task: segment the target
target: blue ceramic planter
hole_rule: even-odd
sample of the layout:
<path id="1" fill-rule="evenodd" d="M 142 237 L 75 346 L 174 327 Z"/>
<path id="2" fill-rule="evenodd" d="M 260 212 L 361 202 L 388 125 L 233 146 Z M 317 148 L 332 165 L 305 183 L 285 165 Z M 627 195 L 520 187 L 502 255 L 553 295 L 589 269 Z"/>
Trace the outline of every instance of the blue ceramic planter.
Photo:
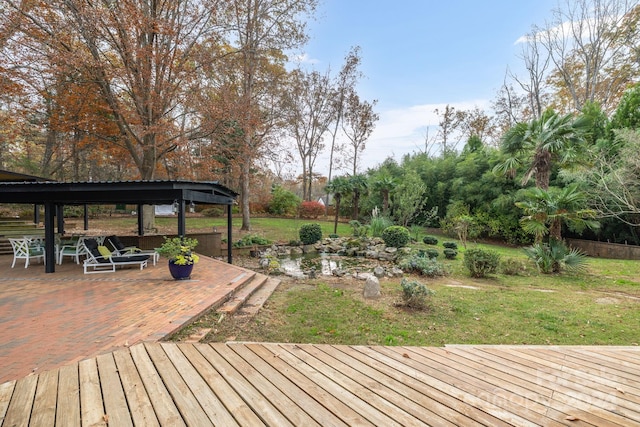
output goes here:
<path id="1" fill-rule="evenodd" d="M 173 263 L 173 261 L 169 261 L 169 270 L 173 278 L 177 280 L 185 280 L 189 279 L 194 266 L 193 264 L 187 265 L 178 265 Z"/>

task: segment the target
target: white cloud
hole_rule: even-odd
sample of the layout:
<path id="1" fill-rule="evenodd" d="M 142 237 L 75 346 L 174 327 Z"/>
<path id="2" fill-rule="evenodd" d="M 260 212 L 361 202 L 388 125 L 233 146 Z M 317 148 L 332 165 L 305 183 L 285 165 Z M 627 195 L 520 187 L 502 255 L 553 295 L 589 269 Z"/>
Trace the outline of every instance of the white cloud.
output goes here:
<path id="1" fill-rule="evenodd" d="M 380 118 L 373 133 L 367 142 L 361 161 L 363 168 L 374 167 L 389 157 L 401 162 L 403 155 L 425 151 L 425 140 L 428 132 L 429 139 L 435 138 L 440 118 L 436 112 L 437 108 L 441 113 L 446 108 L 447 104 L 423 104 L 400 109 L 394 109 L 380 112 Z M 484 100 L 474 100 L 448 104 L 456 110 L 468 110 L 478 107 L 482 109 L 487 109 L 490 101 Z"/>

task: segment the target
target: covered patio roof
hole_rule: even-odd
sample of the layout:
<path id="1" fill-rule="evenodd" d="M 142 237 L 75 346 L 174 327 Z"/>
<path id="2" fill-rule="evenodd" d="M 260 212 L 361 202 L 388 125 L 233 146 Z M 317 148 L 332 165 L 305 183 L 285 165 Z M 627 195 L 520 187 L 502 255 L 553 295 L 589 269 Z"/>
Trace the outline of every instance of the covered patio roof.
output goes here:
<path id="1" fill-rule="evenodd" d="M 142 205 L 178 204 L 178 234 L 184 236 L 186 231 L 185 220 L 185 208 L 187 203 L 227 205 L 228 235 L 231 240 L 231 208 L 238 194 L 215 181 L 206 182 L 175 180 L 155 180 L 153 181 L 84 182 L 26 181 L 10 181 L 0 182 L 0 203 L 8 203 L 44 205 L 45 210 L 46 272 L 55 272 L 54 242 L 55 238 L 54 217 L 58 216 L 58 232 L 64 232 L 62 217 L 62 207 L 66 205 L 125 204 L 138 204 L 138 234 L 145 234 L 142 225 Z M 228 256 L 231 263 L 231 251 L 229 250 Z"/>

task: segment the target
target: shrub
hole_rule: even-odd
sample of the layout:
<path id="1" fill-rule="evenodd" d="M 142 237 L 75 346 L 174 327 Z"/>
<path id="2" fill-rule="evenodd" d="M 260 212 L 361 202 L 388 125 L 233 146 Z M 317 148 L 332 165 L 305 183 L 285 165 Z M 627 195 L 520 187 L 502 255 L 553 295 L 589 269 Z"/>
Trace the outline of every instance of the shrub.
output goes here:
<path id="1" fill-rule="evenodd" d="M 415 273 L 430 277 L 437 277 L 446 276 L 449 272 L 446 266 L 435 259 L 427 258 L 418 254 L 413 254 L 402 259 L 399 263 L 399 267 L 404 271 L 408 273 Z"/>
<path id="2" fill-rule="evenodd" d="M 405 278 L 403 278 L 401 282 L 401 286 L 403 293 L 403 302 L 405 306 L 418 309 L 424 309 L 427 305 L 427 298 L 435 293 L 431 290 L 430 290 L 423 284 L 417 281 L 410 281 Z"/>
<path id="3" fill-rule="evenodd" d="M 332 239 L 336 239 L 340 237 L 339 236 L 338 234 L 329 234 L 329 236 L 328 237 Z"/>
<path id="4" fill-rule="evenodd" d="M 496 272 L 499 265 L 500 257 L 498 253 L 492 250 L 487 250 L 479 248 L 469 249 L 464 253 L 464 265 L 469 270 L 472 277 L 480 278 L 485 277 L 489 274 L 492 274 Z"/>
<path id="5" fill-rule="evenodd" d="M 208 207 L 201 210 L 200 212 L 203 216 L 210 217 L 217 217 L 221 216 L 225 213 L 225 209 L 223 207 L 219 206 L 211 206 L 213 207 Z"/>
<path id="6" fill-rule="evenodd" d="M 272 198 L 269 204 L 269 213 L 276 215 L 283 215 L 294 216 L 296 213 L 301 202 L 300 198 L 292 192 L 278 186 L 273 189 Z"/>
<path id="7" fill-rule="evenodd" d="M 438 243 L 438 239 L 432 236 L 426 236 L 422 239 L 425 244 L 432 245 L 437 245 Z"/>
<path id="8" fill-rule="evenodd" d="M 444 248 L 457 250 L 458 248 L 457 243 L 452 241 L 446 241 L 448 242 L 443 242 L 443 246 Z"/>
<path id="9" fill-rule="evenodd" d="M 574 248 L 570 249 L 561 242 L 553 239 L 549 244 L 543 243 L 539 243 L 528 248 L 524 248 L 525 252 L 529 258 L 533 260 L 536 265 L 541 272 L 546 274 L 553 273 L 558 273 L 565 269 L 572 271 L 580 271 L 584 269 L 587 261 L 586 256 L 578 250 Z"/>
<path id="10" fill-rule="evenodd" d="M 243 237 L 234 243 L 232 247 L 237 247 L 239 248 L 244 247 L 248 247 L 256 245 L 262 245 L 260 246 L 268 245 L 272 244 L 272 241 L 263 237 L 256 235 L 249 234 Z"/>
<path id="11" fill-rule="evenodd" d="M 390 226 L 383 231 L 381 236 L 384 241 L 386 246 L 399 248 L 405 246 L 409 243 L 410 239 L 410 235 L 408 230 L 401 226 Z"/>
<path id="12" fill-rule="evenodd" d="M 501 272 L 506 275 L 522 275 L 526 274 L 526 263 L 520 259 L 514 258 L 510 258 L 501 259 L 499 268 Z"/>
<path id="13" fill-rule="evenodd" d="M 430 248 L 425 251 L 425 252 L 428 258 L 432 259 L 436 259 L 439 255 L 439 250 Z"/>
<path id="14" fill-rule="evenodd" d="M 393 221 L 387 217 L 383 216 L 376 215 L 371 218 L 370 224 L 369 228 L 373 237 L 381 237 L 383 231 L 388 227 L 393 225 Z"/>
<path id="15" fill-rule="evenodd" d="M 300 240 L 303 244 L 308 245 L 316 243 L 322 239 L 322 230 L 320 224 L 316 223 L 312 223 L 308 224 L 304 224 L 300 227 L 299 234 Z"/>
<path id="16" fill-rule="evenodd" d="M 458 252 L 457 250 L 449 248 L 445 248 L 443 251 L 445 258 L 451 260 L 456 259 Z"/>
<path id="17" fill-rule="evenodd" d="M 313 201 L 304 201 L 300 204 L 299 211 L 300 217 L 305 218 L 317 218 L 325 214 L 325 208 L 323 204 L 319 202 Z"/>
<path id="18" fill-rule="evenodd" d="M 367 236 L 369 230 L 369 226 L 361 224 L 359 221 L 355 220 L 350 220 L 349 224 L 352 228 L 353 232 L 353 236 L 358 237 L 366 237 L 366 234 Z"/>

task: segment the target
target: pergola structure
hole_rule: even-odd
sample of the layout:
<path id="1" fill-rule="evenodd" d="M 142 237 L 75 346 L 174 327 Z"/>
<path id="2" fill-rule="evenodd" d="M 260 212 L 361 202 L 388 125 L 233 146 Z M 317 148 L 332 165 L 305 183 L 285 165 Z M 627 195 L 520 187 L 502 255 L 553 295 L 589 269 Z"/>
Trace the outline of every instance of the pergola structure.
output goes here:
<path id="1" fill-rule="evenodd" d="M 232 242 L 232 207 L 238 194 L 217 182 L 204 182 L 173 180 L 107 182 L 62 182 L 33 180 L 20 182 L 14 181 L 0 182 L 0 203 L 44 205 L 45 247 L 46 258 L 45 271 L 49 273 L 55 272 L 55 232 L 56 216 L 58 232 L 64 233 L 63 209 L 65 205 L 130 204 L 138 205 L 138 234 L 143 236 L 142 205 L 161 205 L 172 204 L 177 208 L 178 222 L 178 235 L 183 237 L 186 233 L 185 208 L 187 204 L 195 203 L 227 206 L 227 223 L 228 241 Z M 228 244 L 228 262 L 232 263 L 232 247 Z"/>

